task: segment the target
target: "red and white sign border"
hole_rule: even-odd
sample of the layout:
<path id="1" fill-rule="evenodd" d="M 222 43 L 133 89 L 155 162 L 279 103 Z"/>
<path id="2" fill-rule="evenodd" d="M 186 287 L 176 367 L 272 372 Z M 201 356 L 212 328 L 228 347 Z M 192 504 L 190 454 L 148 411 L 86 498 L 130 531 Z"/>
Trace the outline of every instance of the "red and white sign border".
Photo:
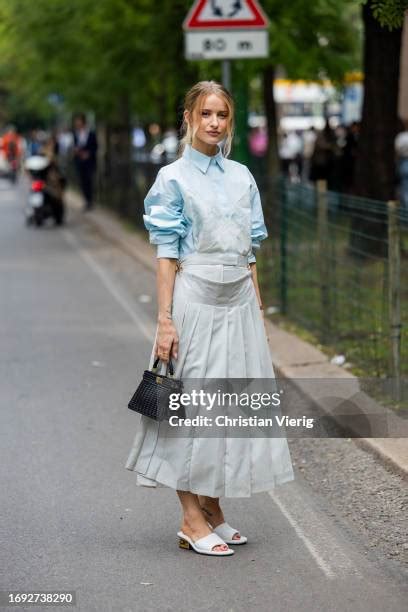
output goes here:
<path id="1" fill-rule="evenodd" d="M 196 0 L 186 17 L 183 23 L 183 29 L 187 31 L 208 30 L 235 30 L 243 29 L 247 30 L 252 29 L 267 29 L 269 24 L 268 18 L 256 0 L 244 0 L 252 11 L 256 18 L 253 22 L 246 19 L 241 20 L 223 19 L 216 21 L 199 21 L 198 18 L 208 0 Z"/>

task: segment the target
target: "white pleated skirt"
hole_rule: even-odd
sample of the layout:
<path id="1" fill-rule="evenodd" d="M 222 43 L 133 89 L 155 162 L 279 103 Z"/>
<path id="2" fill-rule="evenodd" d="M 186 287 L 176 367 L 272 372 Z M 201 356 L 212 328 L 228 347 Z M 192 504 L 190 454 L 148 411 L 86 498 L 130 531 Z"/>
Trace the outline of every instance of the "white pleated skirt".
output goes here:
<path id="1" fill-rule="evenodd" d="M 178 360 L 173 360 L 176 378 L 187 379 L 254 378 L 275 379 L 269 346 L 250 271 L 244 257 L 236 255 L 194 253 L 181 260 L 181 269 L 176 273 L 173 297 L 173 318 L 179 337 Z M 169 436 L 169 422 L 159 422 L 135 413 L 137 432 L 124 468 L 137 473 L 136 485 L 154 488 L 163 486 L 212 497 L 249 497 L 254 493 L 272 490 L 275 486 L 294 480 L 294 473 L 286 437 L 194 437 Z M 154 344 L 148 368 L 154 363 Z"/>

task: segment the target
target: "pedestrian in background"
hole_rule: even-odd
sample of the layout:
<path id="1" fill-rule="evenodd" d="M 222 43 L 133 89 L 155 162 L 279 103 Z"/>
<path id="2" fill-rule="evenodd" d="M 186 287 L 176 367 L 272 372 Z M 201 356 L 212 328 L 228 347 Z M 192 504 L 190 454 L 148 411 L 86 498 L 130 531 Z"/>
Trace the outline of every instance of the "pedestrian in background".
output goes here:
<path id="1" fill-rule="evenodd" d="M 311 160 L 314 150 L 316 138 L 316 131 L 313 125 L 303 133 L 303 161 L 302 176 L 302 180 L 306 181 L 309 179 L 311 164 Z"/>
<path id="2" fill-rule="evenodd" d="M 2 153 L 8 164 L 9 168 L 10 177 L 13 183 L 17 180 L 17 176 L 20 166 L 21 160 L 23 153 L 23 142 L 21 137 L 17 132 L 15 126 L 9 125 L 6 130 L 1 139 L 0 146 Z"/>
<path id="3" fill-rule="evenodd" d="M 252 158 L 252 165 L 254 169 L 255 176 L 261 179 L 267 175 L 267 160 L 268 140 L 268 136 L 266 128 L 262 126 L 258 126 L 251 130 L 248 137 L 248 145 Z"/>
<path id="4" fill-rule="evenodd" d="M 279 146 L 279 154 L 281 165 L 281 171 L 285 178 L 299 180 L 299 159 L 301 156 L 303 145 L 301 137 L 299 136 L 297 132 L 284 132 L 282 135 Z"/>
<path id="5" fill-rule="evenodd" d="M 399 197 L 401 205 L 401 210 L 408 214 L 408 120 L 403 121 L 403 129 L 397 136 L 395 142 L 395 147 L 397 167 L 397 172 L 399 180 Z"/>
<path id="6" fill-rule="evenodd" d="M 93 186 L 96 167 L 97 139 L 94 131 L 88 128 L 86 118 L 83 113 L 79 113 L 74 118 L 74 129 L 73 133 L 74 149 L 74 159 L 80 183 L 81 190 L 85 199 L 85 210 L 91 210 L 93 207 Z"/>
<path id="7" fill-rule="evenodd" d="M 27 139 L 27 144 L 26 155 L 29 156 L 39 155 L 40 150 L 41 148 L 41 144 L 39 134 L 39 130 L 35 129 L 31 129 L 29 135 Z"/>
<path id="8" fill-rule="evenodd" d="M 158 324 L 149 367 L 153 366 L 156 356 L 163 362 L 175 361 L 174 376 L 185 381 L 224 379 L 230 384 L 236 379 L 268 381 L 268 388 L 275 377 L 264 322 L 264 313 L 257 278 L 255 252 L 267 235 L 259 192 L 253 176 L 245 165 L 228 159 L 233 137 L 234 103 L 229 92 L 215 81 L 202 81 L 193 86 L 185 98 L 181 152 L 177 160 L 161 168 L 153 185 L 146 196 L 144 222 L 150 234 L 150 242 L 157 245 Z M 228 545 L 243 545 L 248 539 L 227 523 L 219 502 L 220 497 L 247 497 L 295 479 L 286 438 L 268 436 L 251 438 L 248 434 L 227 437 L 222 427 L 215 435 L 199 437 L 192 432 L 180 436 L 172 432 L 173 427 L 166 421 L 159 422 L 140 414 L 137 433 L 125 467 L 137 473 L 136 484 L 149 487 L 167 486 L 176 490 L 182 506 L 183 518 L 178 536 L 180 548 L 191 548 L 202 554 L 224 556 L 234 552 Z"/>
<path id="9" fill-rule="evenodd" d="M 342 171 L 342 182 L 341 191 L 344 193 L 352 194 L 353 192 L 355 171 L 357 156 L 359 133 L 359 123 L 354 120 L 346 129 L 346 134 L 344 146 L 342 150 L 342 157 L 341 161 Z"/>
<path id="10" fill-rule="evenodd" d="M 313 153 L 311 157 L 310 172 L 310 180 L 314 182 L 321 180 L 327 181 L 328 189 L 332 188 L 335 180 L 335 176 L 336 162 L 339 155 L 339 151 L 336 140 L 335 134 L 327 121 L 323 130 L 319 131 L 316 138 Z"/>

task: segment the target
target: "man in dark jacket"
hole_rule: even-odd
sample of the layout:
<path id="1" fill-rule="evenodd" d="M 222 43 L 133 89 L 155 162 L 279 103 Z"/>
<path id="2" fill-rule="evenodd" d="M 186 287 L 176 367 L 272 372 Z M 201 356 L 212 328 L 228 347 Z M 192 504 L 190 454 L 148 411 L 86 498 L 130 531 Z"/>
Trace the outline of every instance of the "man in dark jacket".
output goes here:
<path id="1" fill-rule="evenodd" d="M 93 187 L 94 175 L 96 168 L 97 139 L 94 131 L 88 128 L 85 115 L 81 113 L 74 117 L 74 158 L 80 182 L 81 189 L 86 202 L 85 210 L 91 210 L 93 207 Z"/>

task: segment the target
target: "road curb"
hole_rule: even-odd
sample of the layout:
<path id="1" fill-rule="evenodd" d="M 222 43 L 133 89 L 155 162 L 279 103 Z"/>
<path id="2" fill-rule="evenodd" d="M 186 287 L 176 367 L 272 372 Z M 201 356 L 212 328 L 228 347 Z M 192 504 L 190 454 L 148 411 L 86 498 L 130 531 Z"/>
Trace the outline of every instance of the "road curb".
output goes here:
<path id="1" fill-rule="evenodd" d="M 327 356 L 312 345 L 267 320 L 267 328 L 271 346 L 274 347 L 271 354 L 275 369 L 280 377 L 293 379 L 296 389 L 311 399 L 316 396 L 309 395 L 306 382 L 312 379 L 358 379 L 348 372 L 330 362 Z M 370 409 L 377 413 L 386 414 L 388 430 L 392 432 L 404 433 L 405 437 L 371 438 L 352 438 L 358 446 L 371 453 L 404 478 L 408 478 L 408 422 L 386 408 L 380 406 L 371 398 L 362 394 L 362 404 L 369 403 Z M 155 274 L 156 268 L 156 258 L 155 247 L 146 240 L 141 233 L 127 229 L 114 213 L 104 208 L 99 208 L 84 215 L 84 220 L 91 225 L 106 239 L 115 244 Z M 83 206 L 80 197 L 71 190 L 67 194 L 67 206 L 77 210 Z M 321 408 L 337 421 L 335 409 L 332 413 L 322 403 Z"/>

